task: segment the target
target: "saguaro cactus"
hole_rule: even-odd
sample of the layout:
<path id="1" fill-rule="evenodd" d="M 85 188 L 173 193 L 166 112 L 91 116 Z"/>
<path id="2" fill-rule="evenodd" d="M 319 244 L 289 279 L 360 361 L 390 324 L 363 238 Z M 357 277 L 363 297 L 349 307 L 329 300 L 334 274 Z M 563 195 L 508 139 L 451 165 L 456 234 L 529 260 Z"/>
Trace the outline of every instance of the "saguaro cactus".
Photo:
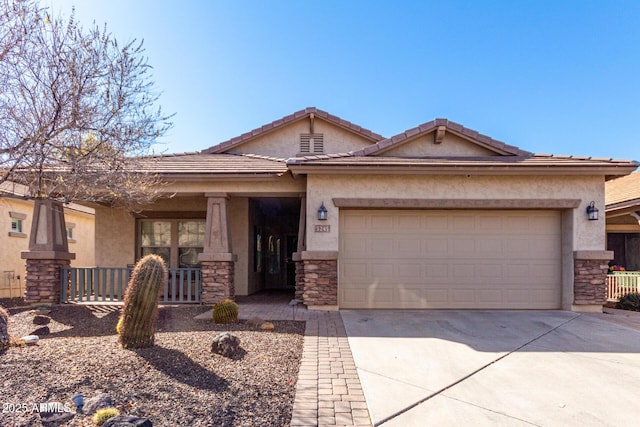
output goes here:
<path id="1" fill-rule="evenodd" d="M 119 342 L 123 348 L 137 348 L 153 346 L 158 312 L 158 299 L 159 291 L 166 279 L 167 271 L 163 259 L 156 255 L 147 255 L 136 264 L 125 295 L 124 306 L 118 325 Z"/>

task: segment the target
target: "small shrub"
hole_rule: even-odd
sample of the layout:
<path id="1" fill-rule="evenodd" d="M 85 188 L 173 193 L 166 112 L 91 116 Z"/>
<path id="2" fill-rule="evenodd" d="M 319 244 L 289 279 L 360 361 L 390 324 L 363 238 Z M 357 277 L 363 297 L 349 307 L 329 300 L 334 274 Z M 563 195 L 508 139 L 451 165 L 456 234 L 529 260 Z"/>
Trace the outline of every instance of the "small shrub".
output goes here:
<path id="1" fill-rule="evenodd" d="M 640 311 L 640 293 L 630 293 L 621 297 L 617 305 L 617 308 L 625 310 L 636 311 Z"/>
<path id="2" fill-rule="evenodd" d="M 109 419 L 119 415 L 121 413 L 117 409 L 113 407 L 105 408 L 99 410 L 94 414 L 93 419 L 94 423 L 99 426 L 106 422 Z"/>
<path id="3" fill-rule="evenodd" d="M 122 329 L 123 317 L 120 317 L 117 323 L 116 328 L 116 332 L 119 336 L 121 333 Z"/>
<path id="4" fill-rule="evenodd" d="M 227 299 L 221 302 L 214 305 L 212 315 L 214 323 L 234 323 L 238 321 L 238 306 L 233 300 Z"/>

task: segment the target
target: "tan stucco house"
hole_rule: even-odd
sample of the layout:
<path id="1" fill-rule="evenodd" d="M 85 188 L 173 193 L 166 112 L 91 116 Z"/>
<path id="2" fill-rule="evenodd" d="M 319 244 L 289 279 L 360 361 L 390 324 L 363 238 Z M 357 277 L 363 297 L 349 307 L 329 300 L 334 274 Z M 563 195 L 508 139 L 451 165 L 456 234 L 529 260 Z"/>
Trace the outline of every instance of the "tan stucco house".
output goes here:
<path id="1" fill-rule="evenodd" d="M 605 185 L 606 215 L 607 248 L 615 253 L 611 264 L 632 271 L 640 271 L 640 173 L 633 174 L 608 181 Z"/>
<path id="2" fill-rule="evenodd" d="M 166 193 L 171 196 L 132 214 L 96 206 L 96 265 L 103 267 L 124 267 L 150 252 L 162 255 L 171 268 L 202 266 L 202 302 L 209 303 L 228 296 L 251 294 L 264 289 L 295 289 L 296 298 L 311 308 L 464 308 L 505 309 L 598 309 L 604 301 L 604 276 L 611 253 L 606 250 L 605 220 L 589 220 L 585 211 L 590 203 L 604 211 L 604 181 L 631 173 L 639 165 L 633 161 L 533 154 L 444 119 L 437 119 L 387 138 L 320 110 L 307 108 L 197 153 L 156 156 L 148 165 L 168 182 Z"/>
<path id="3" fill-rule="evenodd" d="M 21 257 L 21 252 L 28 250 L 35 203 L 24 196 L 28 193 L 26 187 L 12 182 L 0 183 L 0 250 L 0 298 L 22 297 L 25 291 L 25 279 L 26 275 L 25 262 Z M 94 222 L 94 212 L 92 208 L 73 203 L 64 205 L 65 220 L 65 229 L 70 251 L 76 253 L 76 257 L 72 262 L 72 266 L 93 266 L 95 253 Z"/>

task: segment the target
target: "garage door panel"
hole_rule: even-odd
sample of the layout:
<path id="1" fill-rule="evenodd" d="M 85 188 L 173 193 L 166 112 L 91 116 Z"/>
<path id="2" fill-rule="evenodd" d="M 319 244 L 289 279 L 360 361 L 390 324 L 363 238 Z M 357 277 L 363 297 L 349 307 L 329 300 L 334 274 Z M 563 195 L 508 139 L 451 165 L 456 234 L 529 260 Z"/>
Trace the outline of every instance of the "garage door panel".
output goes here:
<path id="1" fill-rule="evenodd" d="M 356 211 L 343 210 L 340 214 L 339 306 L 349 308 L 559 308 L 561 271 L 560 213 L 551 211 Z"/>

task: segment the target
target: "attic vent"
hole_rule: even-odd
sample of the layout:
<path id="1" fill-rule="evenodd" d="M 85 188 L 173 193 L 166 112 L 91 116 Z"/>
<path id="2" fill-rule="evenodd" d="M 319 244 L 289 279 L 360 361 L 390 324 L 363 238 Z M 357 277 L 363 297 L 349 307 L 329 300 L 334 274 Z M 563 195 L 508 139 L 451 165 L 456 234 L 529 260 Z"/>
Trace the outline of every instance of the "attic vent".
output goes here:
<path id="1" fill-rule="evenodd" d="M 300 153 L 305 154 L 317 154 L 324 153 L 324 143 L 323 134 L 300 134 Z"/>

